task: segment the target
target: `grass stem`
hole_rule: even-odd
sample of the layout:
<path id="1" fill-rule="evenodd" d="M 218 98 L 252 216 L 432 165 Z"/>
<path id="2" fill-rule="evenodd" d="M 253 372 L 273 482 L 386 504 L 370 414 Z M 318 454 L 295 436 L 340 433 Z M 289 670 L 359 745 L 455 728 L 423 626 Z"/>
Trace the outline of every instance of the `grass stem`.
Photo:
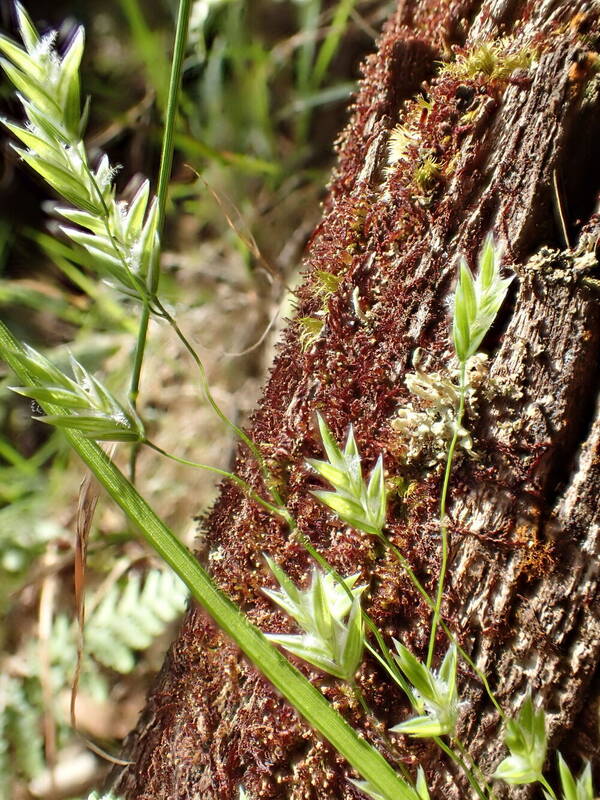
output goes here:
<path id="1" fill-rule="evenodd" d="M 441 563 L 430 635 L 427 659 L 427 667 L 431 668 L 435 648 L 437 629 L 439 624 L 448 560 L 448 528 L 446 520 L 446 509 L 449 486 L 454 456 L 465 408 L 466 380 L 466 362 L 460 361 L 459 406 L 456 417 L 454 431 L 448 450 L 441 494 L 439 512 L 441 539 Z"/>
<path id="2" fill-rule="evenodd" d="M 472 670 L 483 685 L 488 696 L 501 718 L 505 721 L 505 715 L 499 703 L 492 690 L 488 680 L 484 673 L 478 668 L 474 661 L 462 647 L 453 633 L 444 621 L 440 617 L 439 624 L 450 642 L 456 645 L 459 654 Z M 424 601 L 433 612 L 435 609 L 435 603 L 415 574 L 408 561 L 402 554 L 383 534 L 380 538 L 384 545 L 391 551 L 406 573 L 409 579 Z"/>
<path id="3" fill-rule="evenodd" d="M 489 800 L 495 800 L 495 795 L 486 778 L 482 771 L 475 761 L 471 757 L 461 739 L 455 736 L 452 741 L 452 742 L 456 747 L 465 763 L 465 764 L 471 761 L 471 769 L 477 781 L 482 785 L 484 790 L 487 794 Z"/>
<path id="4" fill-rule="evenodd" d="M 155 298 L 155 305 L 160 316 L 167 321 L 195 363 L 200 373 L 200 378 L 202 389 L 207 401 L 220 420 L 235 433 L 248 448 L 256 460 L 273 497 L 279 503 L 280 499 L 278 494 L 273 491 L 271 476 L 265 464 L 262 454 L 257 446 L 244 430 L 231 421 L 221 409 L 215 400 L 210 390 L 204 365 L 194 348 L 179 326 L 176 320 L 162 304 L 159 300 Z"/>
<path id="5" fill-rule="evenodd" d="M 459 766 L 466 776 L 470 786 L 476 793 L 481 800 L 488 800 L 485 793 L 473 773 L 464 760 L 461 755 L 452 750 L 441 737 L 433 737 L 435 742 L 442 751 L 447 754 L 450 759 Z"/>
<path id="6" fill-rule="evenodd" d="M 286 510 L 275 506 L 262 498 L 248 483 L 233 473 L 213 466 L 197 462 L 180 457 L 166 451 L 162 448 L 149 440 L 145 440 L 144 444 L 161 455 L 175 462 L 185 466 L 206 470 L 230 480 L 238 486 L 248 497 L 261 505 L 272 514 L 284 518 L 287 522 L 288 516 Z"/>
<path id="7" fill-rule="evenodd" d="M 173 163 L 175 125 L 178 105 L 184 55 L 187 40 L 192 0 L 180 0 L 176 28 L 173 60 L 171 69 L 166 113 L 162 144 L 157 193 L 158 211 L 157 231 L 160 242 L 163 233 L 169 180 Z M 150 315 L 150 298 L 145 297 L 140 318 L 129 392 L 130 401 L 135 411 L 138 396 Z M 160 247 L 157 247 L 151 260 L 147 282 L 151 298 L 157 294 L 160 277 Z M 135 474 L 137 449 L 133 448 L 130 462 L 130 471 L 132 478 Z"/>
<path id="8" fill-rule="evenodd" d="M 363 693 L 360 688 L 353 680 L 349 685 L 353 695 L 361 707 L 364 713 L 368 717 L 374 715 L 368 704 Z"/>

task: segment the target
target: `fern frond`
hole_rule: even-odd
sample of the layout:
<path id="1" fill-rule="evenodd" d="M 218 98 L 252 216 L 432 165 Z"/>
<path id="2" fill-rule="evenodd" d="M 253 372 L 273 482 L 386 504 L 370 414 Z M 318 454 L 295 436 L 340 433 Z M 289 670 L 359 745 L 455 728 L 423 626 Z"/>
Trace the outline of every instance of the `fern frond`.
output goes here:
<path id="1" fill-rule="evenodd" d="M 149 572 L 143 583 L 139 574 L 130 577 L 125 587 L 116 586 L 107 594 L 86 623 L 85 630 L 86 650 L 100 663 L 121 673 L 132 671 L 136 661 L 135 652 L 146 649 L 156 637 L 162 633 L 169 622 L 175 619 L 185 608 L 188 592 L 186 587 L 173 572 L 156 569 Z"/>
<path id="2" fill-rule="evenodd" d="M 49 542 L 67 533 L 65 529 L 54 519 L 49 516 L 43 502 L 45 484 L 41 479 L 37 484 L 33 482 L 29 485 L 22 486 L 14 485 L 16 494 L 22 492 L 21 496 L 0 509 L 0 615 L 5 613 L 12 594 L 22 583 L 23 578 L 30 566 L 45 550 Z M 10 478 L 6 478 L 8 470 L 0 470 L 0 486 L 7 490 L 7 495 L 10 488 Z"/>
<path id="3" fill-rule="evenodd" d="M 39 711 L 28 695 L 24 681 L 4 674 L 0 679 L 0 760 L 9 760 L 7 775 L 23 776 L 31 780 L 43 770 L 45 764 Z"/>

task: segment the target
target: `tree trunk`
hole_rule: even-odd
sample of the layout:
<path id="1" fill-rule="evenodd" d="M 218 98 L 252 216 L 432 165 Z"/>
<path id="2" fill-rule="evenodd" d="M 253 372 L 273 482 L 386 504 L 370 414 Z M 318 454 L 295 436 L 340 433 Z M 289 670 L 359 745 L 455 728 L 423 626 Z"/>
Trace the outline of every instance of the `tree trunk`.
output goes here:
<path id="1" fill-rule="evenodd" d="M 552 748 L 560 747 L 578 771 L 580 755 L 599 763 L 599 693 L 600 404 L 599 399 L 600 283 L 594 283 L 600 219 L 596 213 L 600 184 L 599 41 L 598 5 L 590 0 L 403 0 L 382 36 L 378 53 L 368 60 L 351 122 L 339 140 L 339 164 L 332 181 L 322 221 L 312 239 L 296 317 L 325 320 L 319 336 L 310 344 L 300 321 L 290 323 L 250 431 L 277 476 L 288 506 L 313 544 L 343 575 L 358 571 L 371 582 L 366 607 L 385 635 L 398 637 L 423 657 L 430 627 L 430 613 L 390 554 L 330 515 L 308 492 L 320 483 L 304 459 L 323 456 L 314 416 L 320 409 L 340 442 L 351 422 L 367 469 L 382 451 L 389 480 L 400 475 L 414 483 L 404 502 L 391 495 L 387 532 L 433 594 L 439 569 L 440 464 L 432 463 L 446 442 L 408 442 L 393 423 L 399 408 L 414 400 L 403 381 L 418 347 L 428 370 L 448 375 L 452 367 L 448 312 L 460 254 L 473 264 L 487 232 L 505 244 L 504 266 L 517 275 L 496 325 L 484 343 L 489 367 L 467 421 L 476 457 L 461 456 L 452 477 L 450 513 L 451 563 L 443 616 L 487 676 L 506 712 L 515 713 L 529 687 L 547 709 Z M 346 800 L 362 796 L 347 780 L 348 766 L 316 737 L 200 611 L 192 609 L 169 655 L 126 751 L 134 763 L 119 774 L 115 787 L 128 798 L 234 800 L 241 782 L 253 799 Z M 263 631 L 282 632 L 289 624 L 260 591 L 270 583 L 261 554 L 268 551 L 298 582 L 307 574 L 310 559 L 284 526 L 227 484 L 205 526 L 201 554 L 217 582 Z M 365 659 L 357 679 L 382 726 L 367 720 L 346 688 L 303 665 L 328 698 L 391 759 L 424 764 L 433 798 L 468 798 L 464 780 L 433 745 L 397 738 L 391 754 L 381 732 L 409 715 L 405 699 L 371 658 Z M 478 681 L 463 664 L 461 737 L 488 774 L 504 754 L 498 717 Z M 236 471 L 260 489 L 258 471 L 246 452 L 240 451 Z M 339 287 L 325 302 L 319 288 L 320 270 L 340 276 Z M 389 133 L 399 121 L 409 136 L 396 135 L 398 159 L 387 170 Z M 499 788 L 498 797 L 532 797 L 533 790 Z"/>

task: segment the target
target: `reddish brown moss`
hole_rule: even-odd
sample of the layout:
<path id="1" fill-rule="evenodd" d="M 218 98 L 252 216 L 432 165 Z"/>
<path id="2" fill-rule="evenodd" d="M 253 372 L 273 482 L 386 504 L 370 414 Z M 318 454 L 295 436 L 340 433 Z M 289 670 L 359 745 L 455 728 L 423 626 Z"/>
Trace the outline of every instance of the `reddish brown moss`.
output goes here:
<path id="1" fill-rule="evenodd" d="M 371 581 L 366 606 L 378 625 L 422 653 L 426 645 L 430 612 L 390 554 L 374 541 L 348 529 L 309 494 L 319 484 L 304 459 L 323 456 L 314 416 L 320 409 L 340 443 L 352 421 L 367 470 L 383 451 L 387 472 L 415 479 L 417 485 L 405 502 L 392 502 L 387 532 L 431 591 L 438 569 L 439 529 L 436 521 L 440 476 L 417 468 L 408 473 L 392 438 L 388 420 L 407 393 L 402 380 L 417 345 L 425 348 L 443 363 L 449 359 L 447 306 L 457 251 L 472 260 L 502 199 L 501 219 L 516 258 L 537 239 L 512 232 L 519 196 L 510 197 L 513 186 L 525 186 L 516 170 L 519 141 L 504 146 L 502 164 L 495 164 L 493 129 L 508 91 L 519 109 L 526 108 L 530 84 L 434 75 L 439 59 L 450 56 L 452 44 L 464 45 L 464 37 L 481 2 L 404 2 L 384 33 L 379 54 L 368 61 L 351 123 L 339 139 L 340 161 L 332 182 L 323 220 L 311 242 L 306 281 L 298 293 L 298 317 L 314 315 L 322 306 L 314 285 L 319 270 L 343 277 L 335 294 L 328 299 L 323 335 L 303 354 L 297 325 L 287 328 L 261 404 L 251 422 L 251 434 L 262 449 L 302 533 L 341 573 L 359 572 Z M 124 785 L 129 797 L 233 799 L 241 781 L 254 799 L 335 800 L 358 798 L 341 760 L 317 739 L 197 610 L 190 616 L 148 710 L 147 753 L 140 754 Z M 296 581 L 306 580 L 310 559 L 282 523 L 248 502 L 235 488 L 224 484 L 221 497 L 205 527 L 205 554 L 214 579 L 265 632 L 292 628 L 264 597 L 260 588 L 270 582 L 260 555 L 268 551 Z M 483 464 L 463 463 L 452 482 L 455 495 L 467 494 L 476 485 L 510 498 L 531 497 L 539 473 L 539 443 L 523 441 L 517 446 L 480 442 Z M 419 138 L 390 176 L 387 193 L 358 182 L 368 150 L 378 135 L 390 130 L 400 118 Z M 396 754 L 387 752 L 381 729 L 364 719 L 346 690 L 305 665 L 299 664 L 324 693 L 392 759 L 435 761 L 426 744 L 411 745 L 399 738 Z M 359 672 L 359 683 L 385 728 L 409 712 L 402 694 L 391 686 L 376 662 L 368 657 Z M 427 204 L 414 197 L 414 174 L 425 152 L 440 162 L 440 178 L 427 192 Z M 523 546 L 513 524 L 499 530 L 476 533 L 489 552 Z M 566 64 L 583 33 L 568 27 L 555 37 L 546 31 L 548 53 L 563 52 Z M 259 491 L 265 491 L 257 469 L 242 450 L 235 469 Z M 501 642 L 511 631 L 507 620 L 491 619 L 484 634 Z M 451 588 L 445 610 L 452 622 L 453 608 L 472 587 Z M 451 525 L 452 537 L 473 536 L 467 526 Z M 414 95 L 424 91 L 432 107 L 425 111 Z M 523 15 L 534 14 L 533 4 L 514 3 Z M 555 115 L 573 113 L 567 97 Z M 486 192 L 493 178 L 496 194 Z M 457 631 L 468 642 L 470 631 Z M 553 126 L 541 112 L 547 130 Z"/>

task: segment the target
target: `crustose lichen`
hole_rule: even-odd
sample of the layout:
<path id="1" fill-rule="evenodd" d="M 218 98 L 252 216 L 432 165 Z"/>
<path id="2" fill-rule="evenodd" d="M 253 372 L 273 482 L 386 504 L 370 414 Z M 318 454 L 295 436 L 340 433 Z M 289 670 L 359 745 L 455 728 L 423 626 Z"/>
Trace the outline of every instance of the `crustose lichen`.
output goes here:
<path id="1" fill-rule="evenodd" d="M 444 461 L 449 443 L 455 432 L 460 395 L 458 366 L 453 368 L 446 373 L 425 371 L 421 366 L 423 353 L 418 347 L 413 354 L 413 366 L 416 371 L 406 374 L 405 383 L 414 398 L 398 410 L 391 423 L 392 427 L 401 437 L 406 462 L 424 461 L 426 467 L 433 467 Z M 467 366 L 466 406 L 472 416 L 476 412 L 477 390 L 487 372 L 486 355 L 479 353 L 469 359 Z M 462 424 L 458 432 L 457 446 L 473 457 L 473 444 L 471 434 Z"/>

